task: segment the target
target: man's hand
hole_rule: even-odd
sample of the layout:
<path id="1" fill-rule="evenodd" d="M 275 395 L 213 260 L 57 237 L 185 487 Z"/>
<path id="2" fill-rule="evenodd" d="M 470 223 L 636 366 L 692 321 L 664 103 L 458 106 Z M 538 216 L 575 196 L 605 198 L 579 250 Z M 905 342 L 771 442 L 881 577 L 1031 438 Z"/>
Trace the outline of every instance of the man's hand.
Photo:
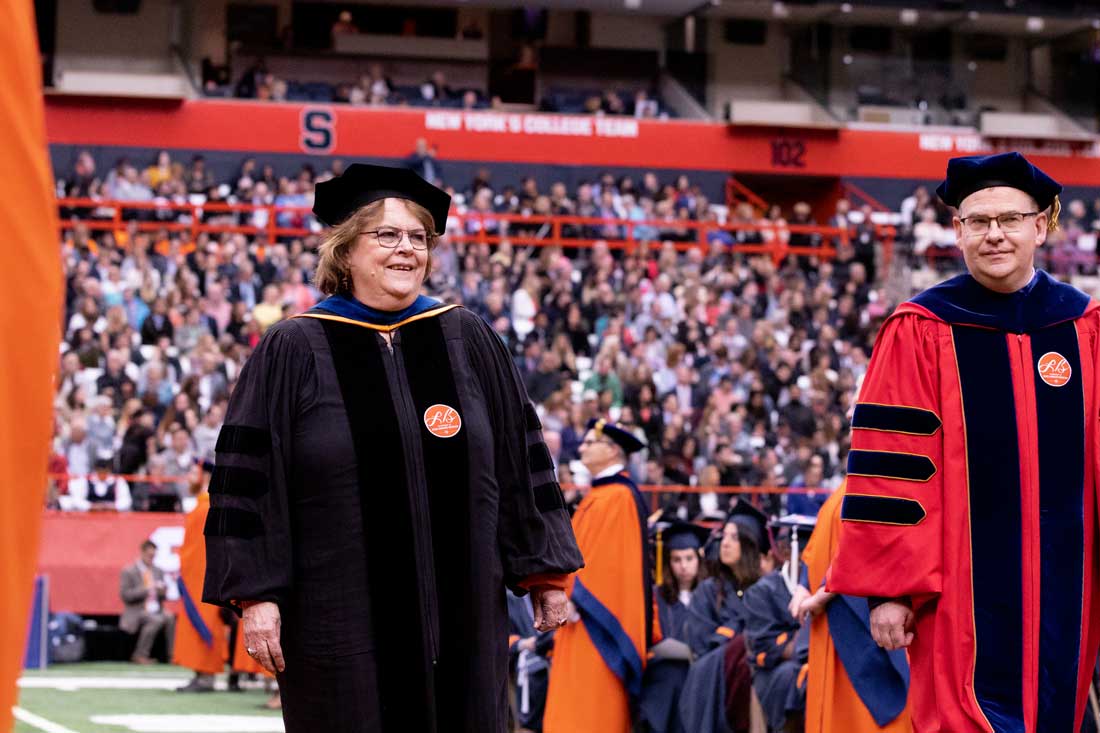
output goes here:
<path id="1" fill-rule="evenodd" d="M 259 602 L 247 606 L 243 613 L 243 625 L 246 650 L 261 666 L 273 675 L 286 669 L 281 646 L 281 617 L 278 605 L 272 602 Z"/>
<path id="2" fill-rule="evenodd" d="M 914 616 L 913 612 L 907 605 L 894 601 L 887 601 L 871 611 L 870 617 L 872 637 L 880 647 L 889 651 L 909 647 L 914 637 L 913 629 Z"/>
<path id="3" fill-rule="evenodd" d="M 802 617 L 799 611 L 801 604 L 810 597 L 809 590 L 801 585 L 797 585 L 793 592 L 791 600 L 788 605 L 788 609 L 793 618 L 800 620 Z"/>
<path id="4" fill-rule="evenodd" d="M 809 616 L 817 616 L 823 611 L 835 595 L 828 592 L 821 588 L 811 596 L 805 599 L 801 604 L 798 610 L 797 618 L 803 619 Z"/>
<path id="5" fill-rule="evenodd" d="M 557 589 L 544 588 L 531 590 L 531 597 L 534 614 L 534 626 L 539 631 L 549 631 L 562 626 L 567 618 L 569 600 L 565 592 Z"/>

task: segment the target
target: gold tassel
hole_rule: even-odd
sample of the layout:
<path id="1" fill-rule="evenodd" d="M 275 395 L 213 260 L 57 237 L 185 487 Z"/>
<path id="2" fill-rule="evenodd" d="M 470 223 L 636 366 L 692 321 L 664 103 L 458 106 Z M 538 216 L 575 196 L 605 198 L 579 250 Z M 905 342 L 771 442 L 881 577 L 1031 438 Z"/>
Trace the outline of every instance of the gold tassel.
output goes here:
<path id="1" fill-rule="evenodd" d="M 1061 205 L 1059 196 L 1055 195 L 1049 210 L 1047 231 L 1050 232 L 1058 231 L 1059 227 L 1059 217 L 1061 210 Z"/>
<path id="2" fill-rule="evenodd" d="M 656 569 L 656 582 L 657 586 L 661 586 L 663 582 L 663 531 L 658 531 L 656 538 L 656 554 L 657 558 Z"/>

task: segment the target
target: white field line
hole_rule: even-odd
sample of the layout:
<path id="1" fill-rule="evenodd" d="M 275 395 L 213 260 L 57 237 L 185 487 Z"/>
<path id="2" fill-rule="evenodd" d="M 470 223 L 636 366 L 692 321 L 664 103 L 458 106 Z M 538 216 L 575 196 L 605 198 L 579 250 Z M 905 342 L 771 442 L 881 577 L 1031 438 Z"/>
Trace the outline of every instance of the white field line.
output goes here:
<path id="1" fill-rule="evenodd" d="M 19 687 L 25 689 L 54 689 L 64 691 L 75 691 L 81 689 L 134 689 L 159 690 L 174 689 L 188 683 L 188 678 L 121 678 L 99 677 L 44 677 L 21 677 L 18 683 Z"/>
<path id="2" fill-rule="evenodd" d="M 46 733 L 77 733 L 70 729 L 34 714 L 18 706 L 14 706 L 12 710 L 16 719 Z"/>
<path id="3" fill-rule="evenodd" d="M 281 717 L 236 715 L 128 715 L 97 715 L 91 717 L 91 722 L 100 725 L 121 726 L 135 733 L 283 733 L 284 729 Z"/>
<path id="4" fill-rule="evenodd" d="M 145 690 L 173 690 L 187 684 L 191 678 L 181 677 L 94 677 L 84 676 L 62 677 L 35 676 L 19 678 L 18 687 L 25 689 L 52 689 L 69 692 L 84 689 L 122 689 Z M 215 690 L 227 690 L 228 682 L 225 678 L 215 680 Z M 245 689 L 254 689 L 250 685 Z"/>

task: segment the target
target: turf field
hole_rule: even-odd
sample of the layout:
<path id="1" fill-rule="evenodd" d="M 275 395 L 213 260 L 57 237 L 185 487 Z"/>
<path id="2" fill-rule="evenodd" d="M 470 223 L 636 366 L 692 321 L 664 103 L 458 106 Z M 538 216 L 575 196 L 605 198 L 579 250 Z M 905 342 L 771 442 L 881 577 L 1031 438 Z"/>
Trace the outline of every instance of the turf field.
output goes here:
<path id="1" fill-rule="evenodd" d="M 14 733 L 271 733 L 284 731 L 279 713 L 261 709 L 268 696 L 259 682 L 242 682 L 247 689 L 239 694 L 226 691 L 224 674 L 217 679 L 222 691 L 194 694 L 176 693 L 175 688 L 187 682 L 193 674 L 188 670 L 170 665 L 137 666 L 119 663 L 57 664 L 44 671 L 27 671 L 21 681 Z"/>

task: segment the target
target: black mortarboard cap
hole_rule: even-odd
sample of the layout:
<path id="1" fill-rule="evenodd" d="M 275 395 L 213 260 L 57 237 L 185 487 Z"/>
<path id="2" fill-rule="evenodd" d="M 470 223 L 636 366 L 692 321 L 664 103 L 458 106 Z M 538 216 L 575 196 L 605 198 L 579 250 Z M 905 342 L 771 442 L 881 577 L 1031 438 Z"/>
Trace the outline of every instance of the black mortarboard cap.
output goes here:
<path id="1" fill-rule="evenodd" d="M 766 515 L 747 501 L 741 499 L 731 508 L 726 523 L 733 523 L 737 526 L 739 535 L 748 537 L 756 544 L 762 554 L 766 554 L 772 548 L 767 528 L 768 523 Z"/>
<path id="2" fill-rule="evenodd" d="M 792 532 L 797 533 L 800 544 L 803 548 L 808 541 L 816 525 L 817 518 L 814 516 L 795 514 L 788 514 L 774 521 L 771 526 L 784 529 L 788 538 Z"/>
<path id="3" fill-rule="evenodd" d="M 592 418 L 586 426 L 586 430 L 595 430 L 597 434 L 610 439 L 622 448 L 628 455 L 646 447 L 646 444 L 627 430 L 604 418 Z"/>
<path id="4" fill-rule="evenodd" d="M 1062 190 L 1062 186 L 1028 161 L 1023 155 L 1017 152 L 1012 152 L 992 155 L 955 157 L 949 160 L 945 179 L 935 191 L 944 204 L 957 208 L 966 197 L 979 190 L 997 186 L 1004 186 L 1018 189 L 1032 196 L 1036 201 L 1040 211 L 1047 209 Z"/>
<path id="5" fill-rule="evenodd" d="M 362 206 L 386 198 L 399 198 L 413 201 L 429 211 L 434 221 L 435 234 L 444 234 L 451 198 L 447 193 L 428 182 L 410 169 L 357 163 L 348 166 L 340 176 L 317 184 L 313 212 L 325 224 L 336 226 L 343 222 Z"/>
<path id="6" fill-rule="evenodd" d="M 710 530 L 695 524 L 678 520 L 658 523 L 657 530 L 661 535 L 663 547 L 671 550 L 698 549 L 702 548 L 710 534 Z"/>

